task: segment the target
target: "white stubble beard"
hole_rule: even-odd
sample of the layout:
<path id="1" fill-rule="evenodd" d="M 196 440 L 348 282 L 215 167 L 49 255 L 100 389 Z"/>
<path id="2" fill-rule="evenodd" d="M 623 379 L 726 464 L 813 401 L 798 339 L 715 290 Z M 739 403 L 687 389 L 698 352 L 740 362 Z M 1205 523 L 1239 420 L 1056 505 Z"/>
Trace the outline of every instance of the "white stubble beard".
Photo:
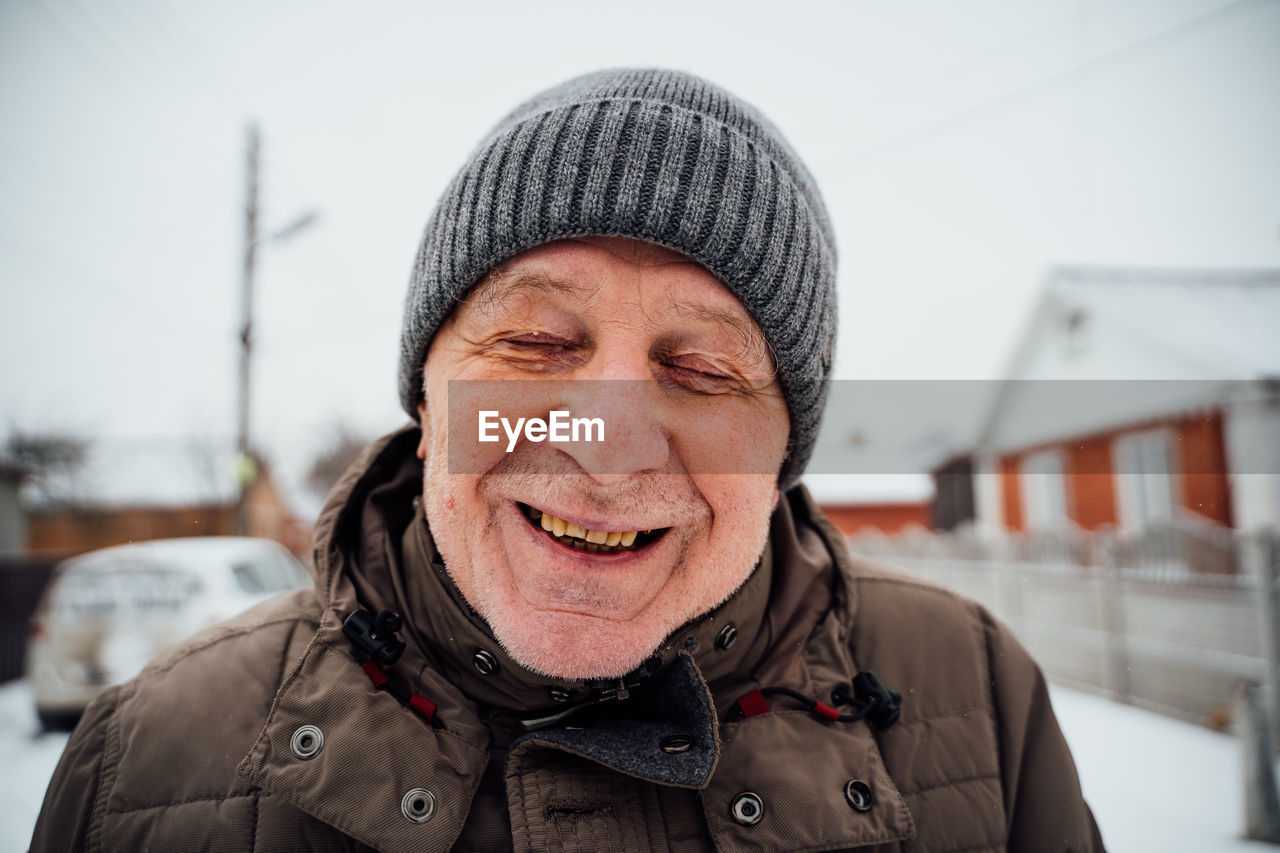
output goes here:
<path id="1" fill-rule="evenodd" d="M 750 575 L 767 541 L 771 511 L 759 512 L 759 523 L 729 536 L 739 548 L 711 550 L 698 567 L 699 574 L 716 582 L 715 590 L 690 586 L 686 577 L 692 570 L 685 557 L 693 543 L 681 542 L 676 561 L 663 589 L 632 619 L 623 622 L 584 614 L 533 609 L 515 586 L 513 574 L 482 569 L 483 551 L 474 547 L 478 537 L 495 560 L 512 561 L 505 552 L 499 516 L 506 501 L 486 495 L 486 478 L 496 476 L 449 473 L 447 440 L 438 441 L 435 429 L 428 437 L 424 476 L 424 501 L 428 524 L 450 577 L 472 608 L 483 618 L 504 650 L 526 669 L 548 676 L 568 679 L 617 677 L 633 670 L 651 656 L 676 629 L 723 603 L 737 591 Z M 585 584 L 580 581 L 551 589 L 554 599 L 608 611 L 617 594 L 605 584 Z M 467 480 L 467 488 L 480 496 L 487 513 L 482 531 L 469 532 L 464 514 L 452 503 L 450 486 L 460 478 Z M 671 488 L 666 475 L 655 475 L 644 495 L 649 500 L 667 500 L 673 505 L 689 503 L 696 492 L 688 481 L 680 480 L 681 488 Z M 558 475 L 529 473 L 522 476 L 546 477 Z M 675 597 L 658 602 L 663 594 Z"/>

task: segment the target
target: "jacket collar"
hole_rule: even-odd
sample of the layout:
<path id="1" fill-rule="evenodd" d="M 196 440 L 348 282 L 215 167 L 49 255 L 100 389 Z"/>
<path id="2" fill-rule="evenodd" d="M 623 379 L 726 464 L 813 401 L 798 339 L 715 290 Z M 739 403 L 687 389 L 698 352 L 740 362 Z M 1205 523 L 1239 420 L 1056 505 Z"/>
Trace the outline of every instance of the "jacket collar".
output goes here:
<path id="1" fill-rule="evenodd" d="M 315 572 L 326 606 L 313 642 L 285 679 L 258 740 L 239 768 L 251 781 L 362 842 L 381 850 L 448 850 L 457 841 L 485 767 L 493 736 L 506 740 L 498 719 L 546 709 L 552 686 L 587 692 L 591 687 L 542 678 L 511 661 L 449 583 L 413 499 L 421 490 L 414 427 L 377 441 L 338 484 L 318 522 Z M 774 517 L 766 556 L 746 584 L 725 604 L 671 636 L 659 651 L 661 663 L 645 688 L 585 738 L 575 726 L 550 725 L 514 738 L 509 755 L 545 748 L 576 754 L 621 772 L 667 785 L 701 788 L 712 835 L 732 847 L 742 827 L 724 820 L 738 785 L 764 783 L 784 791 L 808 772 L 801 762 L 774 761 L 759 775 L 759 735 L 776 744 L 781 760 L 791 744 L 833 737 L 832 773 L 868 776 L 897 798 L 887 823 L 868 827 L 843 815 L 821 830 L 821 848 L 890 841 L 912 835 L 911 821 L 864 726 L 825 726 L 807 714 L 781 713 L 758 716 L 723 728 L 718 724 L 743 692 L 769 683 L 790 686 L 814 696 L 809 667 L 816 659 L 845 660 L 852 605 L 834 579 L 835 535 L 801 487 L 788 491 Z M 341 629 L 341 618 L 359 606 L 372 611 L 387 607 L 405 614 L 407 649 L 393 676 L 438 703 L 445 729 L 434 728 L 365 678 Z M 669 731 L 695 734 L 696 746 L 665 768 L 632 760 L 637 732 L 649 741 Z M 418 787 L 433 790 L 437 812 L 431 821 L 415 824 L 401 815 L 401 798 Z M 315 725 L 325 733 L 325 748 L 315 760 L 299 760 L 291 753 L 291 738 L 303 725 Z M 469 668 L 476 643 L 498 658 L 503 679 L 484 678 Z M 738 638 L 728 649 L 717 649 L 716 637 L 732 621 Z M 653 731 L 635 729 L 636 717 L 648 714 Z"/>

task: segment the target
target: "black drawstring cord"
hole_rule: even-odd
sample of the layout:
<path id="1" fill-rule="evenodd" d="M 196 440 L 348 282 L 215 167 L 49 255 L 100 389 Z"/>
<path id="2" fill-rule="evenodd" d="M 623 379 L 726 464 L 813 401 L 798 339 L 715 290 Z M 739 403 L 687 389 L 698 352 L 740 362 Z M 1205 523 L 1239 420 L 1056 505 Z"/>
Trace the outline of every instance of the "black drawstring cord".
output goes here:
<path id="1" fill-rule="evenodd" d="M 375 689 L 385 689 L 424 718 L 434 727 L 445 728 L 435 716 L 437 705 L 423 696 L 409 691 L 392 681 L 383 670 L 383 666 L 391 666 L 397 662 L 405 650 L 405 645 L 395 634 L 403 625 L 400 614 L 384 609 L 375 618 L 364 610 L 355 610 L 343 620 L 343 631 L 359 652 L 363 652 L 371 658 L 360 663 L 361 668 L 369 678 Z"/>
<path id="2" fill-rule="evenodd" d="M 782 695 L 798 701 L 816 715 L 832 721 L 851 722 L 867 719 L 878 729 L 887 728 L 899 719 L 901 708 L 901 695 L 896 691 L 886 688 L 872 671 L 864 671 L 855 676 L 851 685 L 837 685 L 832 691 L 832 706 L 792 689 L 784 687 L 768 687 L 753 691 L 740 698 L 737 703 L 744 716 L 749 717 L 770 711 L 764 696 Z M 853 711 L 842 713 L 837 708 L 843 705 L 853 705 Z"/>

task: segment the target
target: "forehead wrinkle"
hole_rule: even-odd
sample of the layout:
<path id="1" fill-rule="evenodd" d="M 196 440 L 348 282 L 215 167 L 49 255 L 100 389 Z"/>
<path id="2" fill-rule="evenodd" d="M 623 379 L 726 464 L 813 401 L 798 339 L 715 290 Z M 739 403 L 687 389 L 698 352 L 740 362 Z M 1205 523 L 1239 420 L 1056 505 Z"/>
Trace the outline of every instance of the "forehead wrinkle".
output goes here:
<path id="1" fill-rule="evenodd" d="M 540 294 L 557 294 L 585 304 L 590 304 L 598 291 L 596 287 L 535 272 L 506 272 L 496 267 L 481 283 L 462 299 L 463 303 L 491 310 L 503 308 L 512 300 L 521 296 L 531 300 Z"/>

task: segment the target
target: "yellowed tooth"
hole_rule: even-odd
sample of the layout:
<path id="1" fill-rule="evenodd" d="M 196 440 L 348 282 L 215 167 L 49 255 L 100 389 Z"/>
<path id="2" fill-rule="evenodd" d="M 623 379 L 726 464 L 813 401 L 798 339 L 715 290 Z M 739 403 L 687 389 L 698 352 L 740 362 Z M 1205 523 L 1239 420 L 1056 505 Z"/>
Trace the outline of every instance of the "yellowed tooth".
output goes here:
<path id="1" fill-rule="evenodd" d="M 618 531 L 612 531 L 607 534 L 605 544 L 609 546 L 616 546 L 620 543 L 623 533 Z"/>
<path id="2" fill-rule="evenodd" d="M 553 527 L 551 516 L 544 512 L 541 516 L 541 525 L 544 530 L 548 531 L 552 531 Z"/>
<path id="3" fill-rule="evenodd" d="M 586 532 L 585 537 L 588 542 L 599 544 L 604 544 L 607 539 L 608 533 L 604 531 L 591 530 Z"/>
<path id="4" fill-rule="evenodd" d="M 566 523 L 566 535 L 578 538 L 585 538 L 585 530 L 581 527 L 574 523 Z"/>
<path id="5" fill-rule="evenodd" d="M 562 537 L 566 534 L 567 524 L 566 520 L 553 516 L 551 518 L 552 530 L 553 534 L 558 537 Z M 548 517 L 544 514 L 544 520 Z"/>
<path id="6" fill-rule="evenodd" d="M 627 547 L 633 544 L 638 534 L 638 531 L 628 531 L 620 534 L 620 544 L 625 547 Z"/>

